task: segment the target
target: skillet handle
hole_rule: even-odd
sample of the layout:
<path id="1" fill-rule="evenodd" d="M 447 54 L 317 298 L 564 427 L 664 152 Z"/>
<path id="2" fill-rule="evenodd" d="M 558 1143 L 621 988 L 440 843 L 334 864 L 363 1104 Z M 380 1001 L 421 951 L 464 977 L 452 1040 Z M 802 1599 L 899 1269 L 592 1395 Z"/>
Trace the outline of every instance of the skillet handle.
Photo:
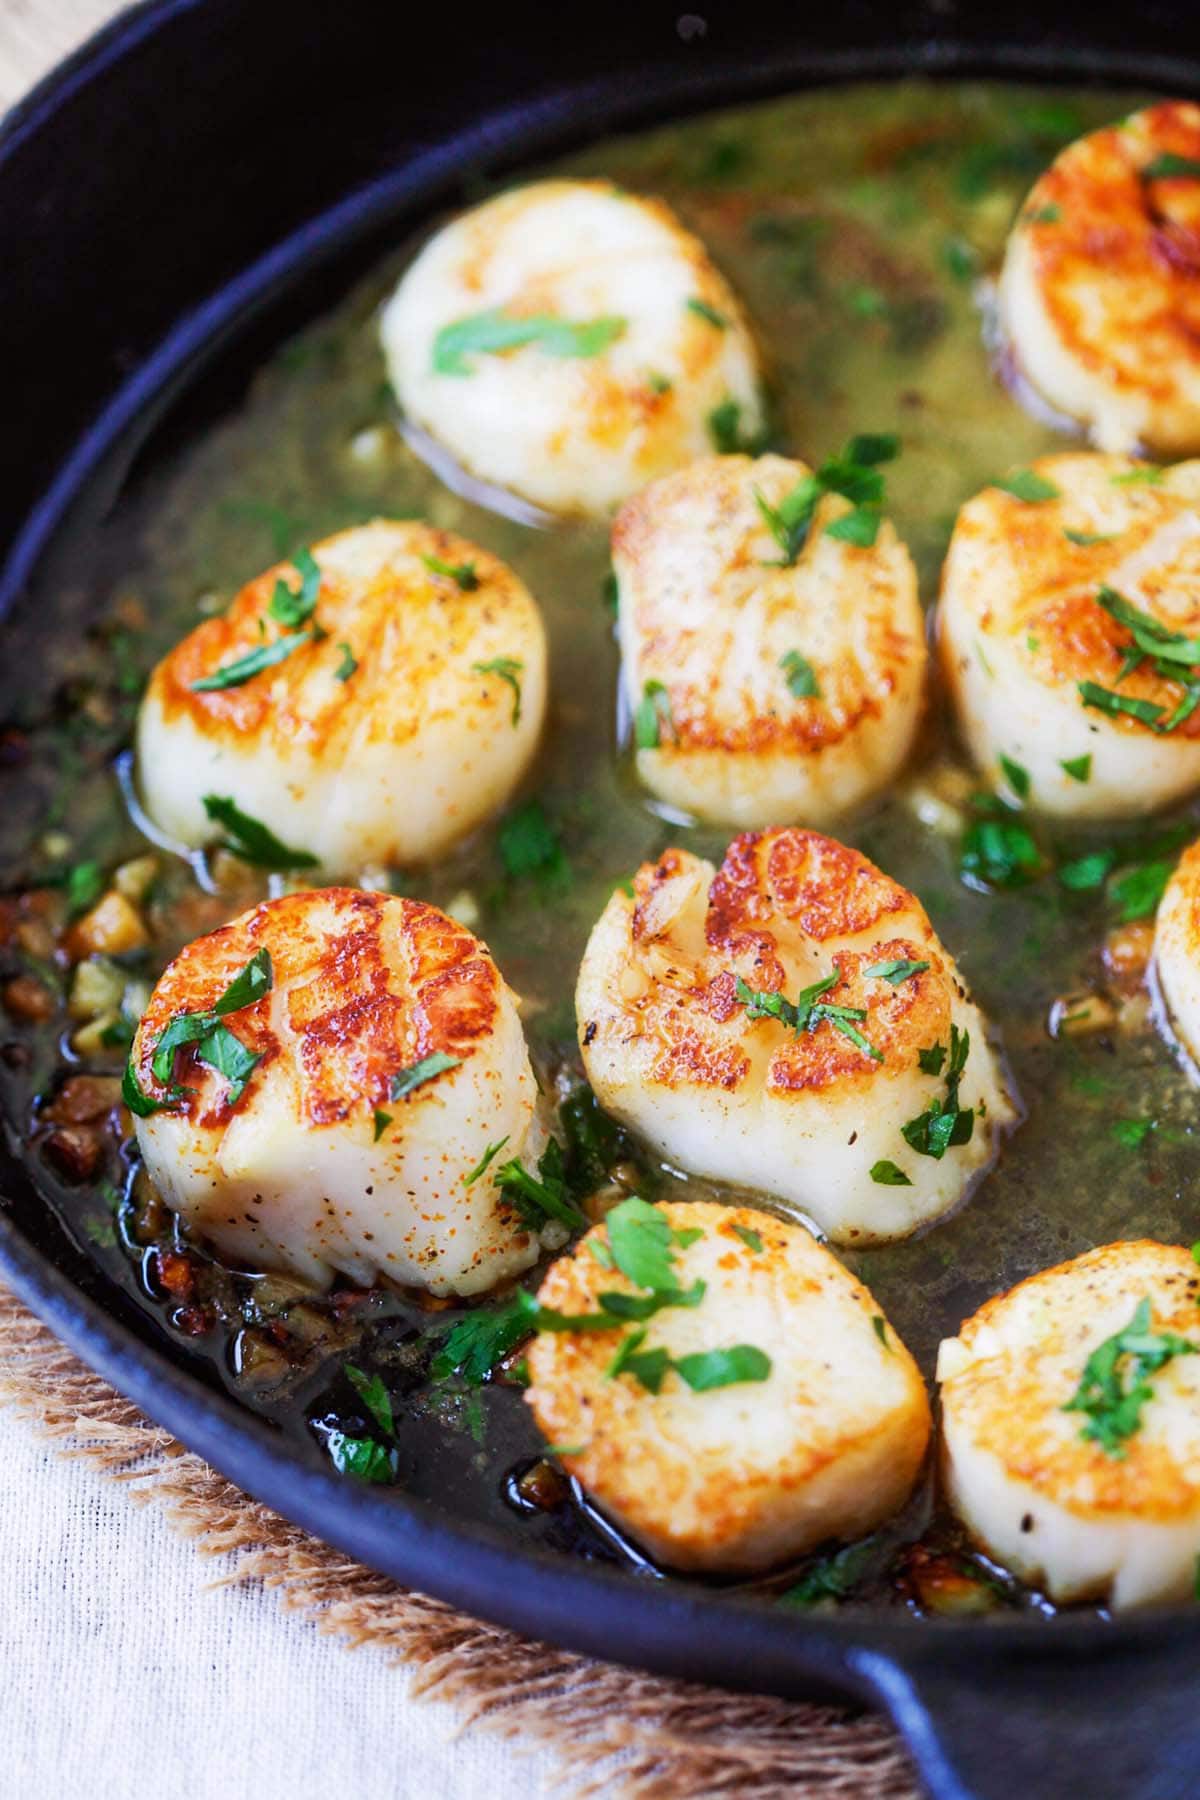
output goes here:
<path id="1" fill-rule="evenodd" d="M 1000 1643 L 980 1651 L 977 1640 L 956 1650 L 949 1632 L 937 1646 L 901 1663 L 874 1652 L 860 1652 L 851 1659 L 905 1738 L 932 1800 L 1193 1800 L 1200 1790 L 1200 1673 L 1187 1632 L 1156 1631 L 1154 1636 L 1078 1654 L 1076 1645 L 1055 1651 L 1051 1626 L 1045 1651 L 1006 1651 Z"/>

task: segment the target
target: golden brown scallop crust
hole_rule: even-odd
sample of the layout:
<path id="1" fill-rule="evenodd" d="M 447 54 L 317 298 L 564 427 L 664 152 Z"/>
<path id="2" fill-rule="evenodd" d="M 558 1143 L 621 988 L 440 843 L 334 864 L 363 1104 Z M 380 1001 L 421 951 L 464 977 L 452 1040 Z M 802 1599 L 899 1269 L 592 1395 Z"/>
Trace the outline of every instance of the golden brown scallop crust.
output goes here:
<path id="1" fill-rule="evenodd" d="M 1080 1434 L 1084 1416 L 1061 1411 L 1074 1393 L 1095 1340 L 1096 1308 L 1111 1305 L 1114 1293 L 1125 1295 L 1129 1317 L 1143 1295 L 1152 1298 L 1152 1331 L 1177 1333 L 1200 1343 L 1200 1271 L 1188 1250 L 1142 1239 L 1103 1246 L 1072 1261 L 1041 1272 L 984 1304 L 960 1329 L 959 1340 L 969 1351 L 982 1337 L 978 1358 L 943 1383 L 944 1403 L 953 1407 L 955 1427 L 975 1448 L 995 1456 L 1008 1476 L 1086 1519 L 1129 1516 L 1160 1523 L 1195 1513 L 1200 1492 L 1200 1454 L 1179 1449 L 1169 1434 L 1143 1430 L 1128 1437 L 1118 1458 Z M 1036 1341 L 988 1345 L 988 1339 L 1010 1312 L 1015 1295 L 1027 1299 L 1041 1295 Z M 1171 1366 L 1152 1380 L 1160 1386 L 1171 1379 Z"/>
<path id="2" fill-rule="evenodd" d="M 439 715 L 435 685 L 445 664 L 470 664 L 467 649 L 482 620 L 490 626 L 510 616 L 523 641 L 531 629 L 540 633 L 535 606 L 525 587 L 502 561 L 457 535 L 419 523 L 376 521 L 313 546 L 322 577 L 314 618 L 324 635 L 299 645 L 284 660 L 239 686 L 197 693 L 191 684 L 293 629 L 273 621 L 268 608 L 279 580 L 295 591 L 301 580 L 293 565 L 282 561 L 247 583 L 223 615 L 203 621 L 156 666 L 148 690 L 168 726 L 182 715 L 215 744 L 241 749 L 248 739 L 283 754 L 299 744 L 311 760 L 333 764 L 354 746 L 375 741 L 404 744 Z M 427 555 L 451 567 L 473 566 L 477 584 L 464 590 L 452 576 L 432 571 L 423 560 Z M 357 665 L 350 683 L 335 678 L 343 641 L 348 642 Z M 505 690 L 497 684 L 497 705 L 508 703 Z"/>
<path id="3" fill-rule="evenodd" d="M 1172 100 L 1134 115 L 1128 122 L 1088 134 L 1068 147 L 1032 188 L 1019 227 L 1028 237 L 1041 299 L 1065 351 L 1102 378 L 1115 392 L 1142 395 L 1169 406 L 1178 394 L 1181 367 L 1200 373 L 1200 183 L 1177 176 L 1146 180 L 1142 172 L 1164 153 L 1200 161 L 1200 106 Z"/>
<path id="4" fill-rule="evenodd" d="M 265 902 L 231 923 L 188 945 L 170 965 L 153 992 L 134 1045 L 134 1064 L 142 1089 L 161 1101 L 167 1096 L 150 1071 L 154 1048 L 170 1021 L 180 1014 L 208 1011 L 258 950 L 269 950 L 275 975 L 272 992 L 227 1020 L 235 1036 L 268 1065 L 285 1050 L 276 1027 L 287 1032 L 287 1053 L 294 1061 L 302 1122 L 317 1126 L 365 1115 L 388 1103 L 392 1076 L 431 1055 L 441 1052 L 463 1060 L 493 1031 L 503 984 L 494 962 L 471 933 L 431 905 L 407 898 L 348 888 L 321 889 L 321 918 L 313 919 L 312 894 L 300 893 Z M 228 1121 L 228 1085 L 198 1060 L 192 1045 L 178 1051 L 174 1080 L 188 1090 L 176 1109 L 197 1124 L 216 1126 Z M 417 1088 L 405 1103 L 418 1105 L 430 1089 Z"/>
<path id="5" fill-rule="evenodd" d="M 733 841 L 707 895 L 702 941 L 682 941 L 655 922 L 655 896 L 663 883 L 688 874 L 698 865 L 689 853 L 671 849 L 635 875 L 630 935 L 655 962 L 654 981 L 631 980 L 614 1015 L 596 1028 L 655 1043 L 649 1079 L 663 1087 L 718 1087 L 732 1094 L 755 1077 L 750 1052 L 762 1059 L 766 1086 L 781 1096 L 836 1085 L 840 1093 L 885 1071 L 897 1073 L 914 1065 L 919 1050 L 946 1041 L 957 983 L 947 968 L 921 904 L 856 851 L 814 832 L 791 828 L 743 835 Z M 800 1033 L 746 1035 L 745 1009 L 736 992 L 739 975 L 757 990 L 794 999 L 796 952 L 847 935 L 866 939 L 862 951 L 843 946 L 806 979 L 839 977 L 821 1000 L 866 1011 L 862 1029 L 879 1056 L 874 1057 L 826 1021 Z M 929 966 L 897 985 L 865 970 L 890 961 L 927 962 Z M 897 934 L 892 921 L 903 913 L 913 935 Z"/>
<path id="6" fill-rule="evenodd" d="M 564 1446 L 559 1454 L 565 1466 L 639 1537 L 675 1539 L 667 1559 L 681 1567 L 739 1566 L 735 1548 L 767 1509 L 781 1508 L 835 1465 L 868 1456 L 882 1428 L 892 1433 L 896 1450 L 887 1474 L 899 1505 L 921 1465 L 930 1429 L 928 1402 L 919 1372 L 904 1344 L 889 1330 L 887 1375 L 898 1391 L 886 1414 L 857 1420 L 829 1403 L 829 1363 L 815 1357 L 808 1367 L 788 1369 L 791 1392 L 782 1400 L 775 1454 L 768 1469 L 744 1443 L 700 1449 L 688 1420 L 715 1395 L 679 1396 L 678 1411 L 670 1391 L 651 1397 L 634 1379 L 605 1376 L 624 1329 L 611 1332 L 540 1333 L 528 1348 L 531 1385 L 526 1397 L 547 1440 Z M 718 1242 L 715 1266 L 732 1287 L 762 1289 L 763 1329 L 775 1328 L 768 1346 L 778 1364 L 785 1363 L 788 1320 L 825 1291 L 840 1304 L 842 1326 L 862 1324 L 866 1355 L 878 1350 L 869 1321 L 879 1310 L 870 1293 L 801 1227 L 790 1226 L 759 1210 L 704 1202 L 674 1203 L 661 1206 L 674 1229 L 701 1228 L 706 1240 L 703 1256 Z M 547 1272 L 538 1296 L 542 1305 L 572 1315 L 596 1311 L 602 1291 L 637 1292 L 620 1272 L 604 1267 L 585 1248 L 607 1242 L 600 1224 Z M 707 1307 L 719 1318 L 720 1299 L 710 1273 L 709 1293 L 691 1318 L 703 1323 Z M 698 1272 L 689 1250 L 676 1256 L 684 1285 Z M 659 1314 L 654 1333 L 669 1337 L 671 1314 Z"/>
<path id="7" fill-rule="evenodd" d="M 600 358 L 589 367 L 589 378 L 577 397 L 586 419 L 585 433 L 599 448 L 614 449 L 678 410 L 681 396 L 706 377 L 723 353 L 722 333 L 694 309 L 682 316 L 677 353 L 682 377 L 664 390 L 657 390 L 646 375 L 632 385 L 627 375 L 615 375 Z M 523 213 L 539 214 L 556 187 L 611 195 L 615 189 L 609 180 L 539 182 L 513 191 L 458 222 L 465 244 L 456 270 L 464 286 L 481 296 L 487 294 L 494 259 L 511 259 L 511 234 L 519 230 Z M 711 261 L 702 242 L 683 228 L 669 206 L 654 197 L 624 196 L 667 234 L 679 259 L 690 267 L 694 297 L 752 339 L 752 329 L 736 295 Z M 505 313 L 517 318 L 559 311 L 560 268 L 529 276 L 505 303 Z M 654 435 L 647 435 L 636 460 L 651 473 L 660 458 Z M 562 453 L 569 437 L 578 436 L 578 421 L 547 440 L 548 454 Z"/>
<path id="8" fill-rule="evenodd" d="M 985 648 L 990 638 L 1001 639 L 1038 681 L 1069 692 L 1086 680 L 1128 698 L 1153 702 L 1170 718 L 1181 701 L 1183 684 L 1157 674 L 1150 659 L 1121 676 L 1133 634 L 1101 608 L 1096 595 L 1102 585 L 1121 587 L 1126 571 L 1137 570 L 1136 604 L 1173 631 L 1200 636 L 1200 531 L 1187 529 L 1200 504 L 1200 462 L 1187 462 L 1147 480 L 1147 465 L 1123 456 L 1078 452 L 1039 458 L 1031 467 L 1059 490 L 1058 497 L 1030 503 L 991 485 L 961 507 L 943 574 L 942 595 L 974 622 Z M 1130 736 L 1153 734 L 1153 727 L 1128 713 L 1105 714 L 1107 726 Z M 1199 710 L 1180 723 L 1172 734 L 1187 739 L 1200 737 Z M 943 630 L 940 647 L 944 664 L 955 652 Z M 1099 541 L 1078 543 L 1067 531 Z M 956 654 L 968 655 L 964 637 Z"/>
<path id="9" fill-rule="evenodd" d="M 763 520 L 753 500 L 755 487 L 775 506 L 810 469 L 799 460 L 735 455 L 709 458 L 663 478 L 631 497 L 618 514 L 612 534 L 614 561 L 633 572 L 645 566 L 648 576 L 634 598 L 640 679 L 662 682 L 669 697 L 671 729 L 655 752 L 666 761 L 705 749 L 756 755 L 816 752 L 839 745 L 883 716 L 889 700 L 924 656 L 912 565 L 886 522 L 872 548 L 837 544 L 838 583 L 859 583 L 853 598 L 856 638 L 819 657 L 819 693 L 805 698 L 789 693 L 783 675 L 771 669 L 779 692 L 773 705 L 756 702 L 726 686 L 739 638 L 754 630 L 768 643 L 781 631 L 812 647 L 810 611 L 831 605 L 816 571 L 833 561 L 832 541 L 824 537 L 826 525 L 851 510 L 844 498 L 826 494 L 817 507 L 808 537 L 793 566 L 779 567 L 763 560 Z M 711 592 L 695 569 L 680 562 L 677 582 L 662 577 L 665 549 L 677 536 L 701 533 L 720 549 Z"/>

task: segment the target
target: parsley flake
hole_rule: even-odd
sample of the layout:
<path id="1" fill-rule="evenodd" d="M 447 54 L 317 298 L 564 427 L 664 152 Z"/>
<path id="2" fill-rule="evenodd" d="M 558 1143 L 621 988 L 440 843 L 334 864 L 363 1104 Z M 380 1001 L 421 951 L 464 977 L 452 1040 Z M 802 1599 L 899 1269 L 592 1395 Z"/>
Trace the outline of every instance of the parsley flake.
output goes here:
<path id="1" fill-rule="evenodd" d="M 1086 783 L 1090 778 L 1092 762 L 1092 753 L 1087 753 L 1075 758 L 1061 760 L 1060 766 L 1069 778 L 1079 783 Z"/>
<path id="2" fill-rule="evenodd" d="M 1116 1460 L 1124 1457 L 1126 1441 L 1141 1428 L 1143 1408 L 1154 1395 L 1147 1379 L 1178 1355 L 1195 1354 L 1200 1345 L 1173 1333 L 1151 1332 L 1151 1300 L 1146 1296 L 1138 1304 L 1128 1325 L 1101 1343 L 1087 1359 L 1077 1391 L 1062 1410 L 1087 1414 L 1088 1421 L 1079 1434 L 1083 1439 L 1097 1442 L 1105 1453 Z"/>
<path id="3" fill-rule="evenodd" d="M 891 1186 L 913 1186 L 911 1178 L 894 1162 L 888 1159 L 880 1159 L 873 1164 L 869 1172 L 871 1180 L 880 1185 Z"/>
<path id="4" fill-rule="evenodd" d="M 726 315 L 708 302 L 698 297 L 689 297 L 685 303 L 686 309 L 718 330 L 727 330 L 729 321 Z"/>
<path id="5" fill-rule="evenodd" d="M 752 1252 L 761 1253 L 765 1250 L 762 1236 L 754 1229 L 735 1223 L 733 1227 L 734 1232 L 747 1246 Z"/>
<path id="6" fill-rule="evenodd" d="M 929 969 L 931 964 L 925 960 L 891 960 L 872 965 L 863 971 L 864 978 L 878 978 L 883 979 L 896 986 Z"/>
<path id="7" fill-rule="evenodd" d="M 668 688 L 660 681 L 651 679 L 644 682 L 642 697 L 635 711 L 634 734 L 636 747 L 640 750 L 653 749 L 660 746 L 664 729 L 669 735 L 674 736 L 674 725 Z"/>
<path id="8" fill-rule="evenodd" d="M 779 662 L 779 667 L 783 670 L 789 692 L 796 698 L 821 698 L 821 692 L 816 674 L 811 662 L 798 651 L 793 649 L 784 653 Z"/>
<path id="9" fill-rule="evenodd" d="M 1187 179 L 1200 180 L 1200 160 L 1171 152 L 1162 152 L 1140 170 L 1142 181 L 1166 179 Z"/>
<path id="10" fill-rule="evenodd" d="M 473 561 L 453 564 L 432 554 L 423 554 L 421 560 L 431 573 L 453 581 L 464 592 L 475 592 L 481 586 L 476 565 Z"/>
<path id="11" fill-rule="evenodd" d="M 439 330 L 433 342 L 432 362 L 435 373 L 461 377 L 472 373 L 468 355 L 497 354 L 535 344 L 546 355 L 562 358 L 591 358 L 601 353 L 626 332 L 627 320 L 618 316 L 603 316 L 576 323 L 551 314 L 513 315 L 501 309 L 492 309 L 456 320 Z"/>
<path id="12" fill-rule="evenodd" d="M 949 1148 L 964 1145 L 970 1141 L 974 1133 L 975 1113 L 973 1108 L 962 1109 L 959 1104 L 959 1086 L 969 1056 L 970 1042 L 969 1032 L 961 1031 L 952 1022 L 948 1058 L 945 1062 L 945 1097 L 934 1100 L 925 1111 L 901 1127 L 901 1134 L 909 1145 L 920 1154 L 941 1160 Z M 924 1072 L 941 1073 L 941 1058 L 936 1070 L 930 1067 L 931 1051 L 919 1052 L 919 1064 Z M 939 1045 L 934 1048 L 940 1052 L 944 1048 Z"/>
<path id="13" fill-rule="evenodd" d="M 1036 504 L 1059 498 L 1061 493 L 1056 485 L 1030 468 L 1018 468 L 1002 478 L 995 479 L 991 484 L 1026 504 Z"/>
<path id="14" fill-rule="evenodd" d="M 208 818 L 223 827 L 229 835 L 220 846 L 244 862 L 278 871 L 317 867 L 320 859 L 306 851 L 288 847 L 266 826 L 241 810 L 231 796 L 205 794 L 202 801 Z"/>
<path id="15" fill-rule="evenodd" d="M 347 682 L 360 666 L 348 643 L 342 642 L 337 645 L 337 649 L 341 652 L 341 659 L 334 673 L 335 679 L 340 682 Z"/>
<path id="16" fill-rule="evenodd" d="M 514 729 L 518 726 L 521 715 L 521 686 L 520 677 L 524 669 L 523 660 L 507 657 L 498 657 L 485 662 L 477 662 L 472 665 L 472 672 L 479 675 L 494 675 L 509 686 L 513 694 L 511 722 Z"/>
<path id="17" fill-rule="evenodd" d="M 501 1140 L 487 1146 L 483 1155 L 477 1164 L 464 1178 L 463 1185 L 469 1188 L 486 1173 L 497 1155 L 510 1142 L 507 1134 Z"/>
<path id="18" fill-rule="evenodd" d="M 373 1122 L 374 1142 L 378 1143 L 393 1121 L 394 1115 L 376 1107 L 373 1114 Z"/>
<path id="19" fill-rule="evenodd" d="M 372 1419 L 386 1435 L 393 1436 L 395 1427 L 392 1404 L 387 1389 L 378 1374 L 369 1375 L 353 1364 L 345 1363 L 344 1373 L 363 1403 Z"/>
<path id="20" fill-rule="evenodd" d="M 461 1065 L 462 1059 L 439 1051 L 430 1054 L 392 1076 L 390 1081 L 389 1096 L 392 1101 L 404 1099 L 440 1074 Z"/>

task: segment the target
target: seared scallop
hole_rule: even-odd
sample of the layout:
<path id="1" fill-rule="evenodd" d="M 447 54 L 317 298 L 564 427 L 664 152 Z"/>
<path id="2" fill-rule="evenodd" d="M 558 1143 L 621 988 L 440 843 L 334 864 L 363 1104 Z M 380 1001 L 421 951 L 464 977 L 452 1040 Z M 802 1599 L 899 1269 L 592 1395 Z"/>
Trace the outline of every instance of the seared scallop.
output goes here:
<path id="1" fill-rule="evenodd" d="M 638 197 L 603 181 L 550 180 L 514 189 L 459 217 L 436 235 L 405 274 L 382 315 L 382 337 L 393 387 L 407 416 L 447 448 L 463 469 L 553 512 L 601 516 L 650 479 L 706 453 L 716 435 L 754 438 L 764 426 L 757 353 L 740 304 L 702 246 L 661 202 Z"/>
<path id="2" fill-rule="evenodd" d="M 546 697 L 546 644 L 540 613 L 529 592 L 505 564 L 468 541 L 419 523 L 376 522 L 332 537 L 248 583 L 224 615 L 204 621 L 155 668 L 142 704 L 137 733 L 138 781 L 146 811 L 166 833 L 191 846 L 214 842 L 227 826 L 228 802 L 269 830 L 298 865 L 346 874 L 370 864 L 420 862 L 435 857 L 504 804 L 530 761 L 540 733 Z"/>
<path id="3" fill-rule="evenodd" d="M 1141 446 L 1168 456 L 1200 451 L 1200 106 L 1166 101 L 1071 143 L 1033 187 L 1009 240 L 1000 286 L 1001 320 L 1022 374 L 1052 407 L 1087 426 L 1101 449 L 1128 452 Z"/>
<path id="4" fill-rule="evenodd" d="M 1110 1244 L 1032 1277 L 987 1303 L 941 1346 L 938 1364 L 946 1486 L 954 1510 L 989 1554 L 1056 1601 L 1106 1600 L 1118 1608 L 1192 1598 L 1200 1543 L 1200 1271 L 1188 1250 L 1147 1241 Z"/>
<path id="5" fill-rule="evenodd" d="M 602 1105 L 682 1169 L 776 1195 L 841 1243 L 898 1238 L 956 1204 L 991 1156 L 997 1132 L 1014 1117 L 981 1017 L 919 901 L 856 851 L 813 832 L 789 829 L 742 835 L 730 847 L 721 868 L 675 848 L 637 871 L 631 896 L 618 888 L 591 934 L 575 996 L 581 1046 L 588 1077 Z"/>
<path id="6" fill-rule="evenodd" d="M 1007 478 L 1014 492 L 993 484 L 970 500 L 959 515 L 945 564 L 939 610 L 940 663 L 967 743 L 980 767 L 995 781 L 1003 779 L 1040 811 L 1083 818 L 1138 815 L 1182 797 L 1200 784 L 1200 599 L 1200 460 L 1161 470 L 1120 457 L 1077 452 L 1044 458 Z"/>
<path id="7" fill-rule="evenodd" d="M 752 1573 L 801 1554 L 830 1539 L 853 1539 L 873 1529 L 905 1502 L 922 1464 L 931 1428 L 927 1396 L 914 1362 L 870 1295 L 807 1231 L 757 1210 L 676 1201 L 654 1209 L 634 1200 L 651 1232 L 656 1222 L 680 1303 L 667 1293 L 644 1326 L 615 1323 L 610 1330 L 541 1330 L 530 1345 L 528 1403 L 563 1463 L 605 1513 L 660 1563 L 679 1569 Z M 622 1271 L 621 1237 L 611 1218 L 552 1266 L 538 1295 L 542 1306 L 569 1317 L 604 1312 L 613 1297 L 645 1297 Z M 644 1254 L 633 1267 L 646 1280 Z"/>
<path id="8" fill-rule="evenodd" d="M 912 559 L 888 522 L 879 522 L 873 543 L 855 544 L 829 535 L 828 527 L 853 511 L 849 501 L 831 492 L 820 496 L 802 547 L 789 562 L 763 516 L 813 481 L 807 465 L 776 456 L 707 458 L 654 483 L 626 503 L 615 524 L 613 546 L 625 694 L 635 725 L 638 774 L 658 797 L 700 819 L 757 828 L 776 822 L 826 822 L 877 791 L 895 775 L 909 753 L 919 719 L 927 655 Z"/>
<path id="9" fill-rule="evenodd" d="M 269 901 L 184 949 L 159 978 L 133 1044 L 125 1086 L 147 1170 L 166 1202 L 238 1267 L 292 1271 L 325 1282 L 337 1271 L 363 1285 L 382 1275 L 438 1294 L 479 1292 L 534 1262 L 542 1246 L 514 1215 L 492 1177 L 505 1160 L 535 1163 L 548 1141 L 536 1110 L 537 1091 L 514 998 L 485 948 L 472 934 L 430 905 L 374 892 L 329 887 Z M 479 1170 L 489 1150 L 502 1142 L 505 1157 Z"/>
<path id="10" fill-rule="evenodd" d="M 1155 921 L 1154 961 L 1157 980 L 1168 1022 L 1195 1065 L 1200 1062 L 1200 842 L 1195 842 L 1184 853 L 1166 887 Z"/>

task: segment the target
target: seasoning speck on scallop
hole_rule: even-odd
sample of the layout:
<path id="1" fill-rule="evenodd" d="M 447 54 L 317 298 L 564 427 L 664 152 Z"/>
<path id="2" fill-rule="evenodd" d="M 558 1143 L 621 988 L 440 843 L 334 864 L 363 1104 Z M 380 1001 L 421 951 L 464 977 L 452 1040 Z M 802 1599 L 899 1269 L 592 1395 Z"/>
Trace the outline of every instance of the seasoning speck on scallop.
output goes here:
<path id="1" fill-rule="evenodd" d="M 1031 191 L 1010 235 L 1000 287 L 1001 318 L 1021 371 L 1049 404 L 1088 427 L 1096 443 L 1107 451 L 1131 451 L 1141 447 L 1169 456 L 1200 451 L 1200 106 L 1170 100 L 1080 138 L 1063 151 Z"/>
<path id="2" fill-rule="evenodd" d="M 661 479 L 625 503 L 614 527 L 613 546 L 626 701 L 633 718 L 638 774 L 659 797 L 702 819 L 738 826 L 826 822 L 875 793 L 898 772 L 911 748 L 921 713 L 926 646 L 915 572 L 907 550 L 875 506 L 853 505 L 838 488 L 882 494 L 883 476 L 871 463 L 832 458 L 817 471 L 774 455 L 711 457 Z M 894 452 L 894 440 L 860 439 L 853 443 Z"/>
<path id="3" fill-rule="evenodd" d="M 341 887 L 270 900 L 182 950 L 158 981 L 133 1043 L 125 1088 L 148 1172 L 167 1203 L 236 1267 L 290 1271 L 328 1282 L 336 1271 L 365 1286 L 381 1275 L 440 1294 L 481 1292 L 533 1263 L 542 1247 L 498 1187 L 494 1145 L 532 1169 L 548 1143 L 516 1003 L 484 945 L 436 908 L 414 900 Z"/>
<path id="4" fill-rule="evenodd" d="M 901 1237 L 955 1205 L 993 1154 L 997 1135 L 1015 1116 L 983 1022 L 919 901 L 855 850 L 808 830 L 782 829 L 736 838 L 720 868 L 674 848 L 637 872 L 631 896 L 618 888 L 593 930 L 580 968 L 576 1004 L 584 1065 L 600 1103 L 674 1164 L 688 1171 L 772 1194 L 800 1209 L 840 1244 Z"/>
<path id="5" fill-rule="evenodd" d="M 420 523 L 376 522 L 328 538 L 249 582 L 223 616 L 202 622 L 156 667 L 143 701 L 137 729 L 138 781 L 146 811 L 171 836 L 195 847 L 230 837 L 258 863 L 348 873 L 370 864 L 425 862 L 439 855 L 505 804 L 536 750 L 546 703 L 546 644 L 539 608 L 519 579 L 498 558 L 463 539 Z"/>
<path id="6" fill-rule="evenodd" d="M 1136 816 L 1181 798 L 1200 784 L 1200 460 L 1161 470 L 1126 458 L 1088 452 L 1045 457 L 996 481 L 966 503 L 959 514 L 943 572 L 939 616 L 940 664 L 964 735 L 978 764 L 994 780 L 1020 783 L 1019 797 L 1038 810 L 1083 818 Z"/>
<path id="7" fill-rule="evenodd" d="M 530 1385 L 526 1396 L 541 1430 L 602 1511 L 663 1565 L 676 1569 L 756 1573 L 832 1539 L 852 1540 L 872 1530 L 905 1503 L 923 1461 L 930 1432 L 929 1405 L 920 1372 L 869 1292 L 803 1228 L 750 1208 L 680 1201 L 652 1207 L 637 1199 L 621 1206 L 549 1270 L 540 1290 L 541 1326 L 527 1351 Z"/>
<path id="8" fill-rule="evenodd" d="M 381 332 L 392 384 L 406 415 L 446 447 L 468 472 L 552 512 L 603 516 L 644 483 L 709 451 L 719 435 L 753 441 L 764 425 L 757 352 L 740 304 L 700 243 L 661 201 L 642 198 L 602 181 L 559 180 L 520 186 L 468 212 L 439 231 L 402 278 L 382 317 Z"/>
<path id="9" fill-rule="evenodd" d="M 1187 1249 L 1146 1241 L 1109 1244 L 1032 1277 L 987 1303 L 941 1346 L 938 1361 L 946 1490 L 953 1508 L 989 1555 L 1060 1603 L 1094 1599 L 1122 1608 L 1193 1598 L 1200 1534 L 1200 1269 Z"/>

